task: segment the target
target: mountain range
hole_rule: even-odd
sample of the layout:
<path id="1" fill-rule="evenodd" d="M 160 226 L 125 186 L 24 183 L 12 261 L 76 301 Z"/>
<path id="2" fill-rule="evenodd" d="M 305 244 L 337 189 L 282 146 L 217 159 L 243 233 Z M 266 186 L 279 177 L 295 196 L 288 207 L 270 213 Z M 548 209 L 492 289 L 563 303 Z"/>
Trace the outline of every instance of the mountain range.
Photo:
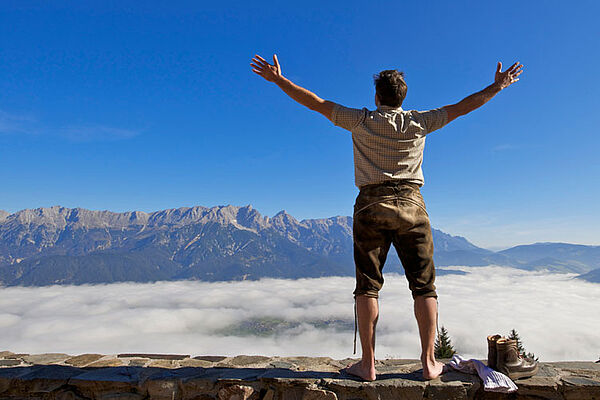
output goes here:
<path id="1" fill-rule="evenodd" d="M 352 217 L 342 216 L 298 221 L 283 210 L 272 217 L 262 215 L 250 205 L 242 207 L 228 205 L 213 207 L 185 207 L 148 213 L 137 211 L 119 213 L 57 206 L 22 210 L 11 214 L 0 209 L 0 285 L 40 286 L 58 284 L 109 283 L 123 281 L 145 282 L 187 279 L 210 281 L 256 279 L 264 277 L 293 278 L 331 276 L 354 276 L 352 249 Z M 589 246 L 560 243 L 541 243 L 519 246 L 497 252 L 477 247 L 464 238 L 433 229 L 436 266 L 464 265 L 469 266 L 501 265 L 523 269 L 578 273 L 585 280 L 600 282 L 600 246 Z M 404 273 L 392 247 L 385 267 L 386 271 Z M 437 271 L 438 275 L 464 272 L 445 268 Z"/>

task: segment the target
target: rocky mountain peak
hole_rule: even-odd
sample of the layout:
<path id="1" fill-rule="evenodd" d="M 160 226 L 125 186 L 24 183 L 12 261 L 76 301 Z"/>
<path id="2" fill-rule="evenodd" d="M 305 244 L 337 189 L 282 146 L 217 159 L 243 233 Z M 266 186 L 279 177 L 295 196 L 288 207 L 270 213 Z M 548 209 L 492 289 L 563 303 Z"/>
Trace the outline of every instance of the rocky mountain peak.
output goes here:
<path id="1" fill-rule="evenodd" d="M 114 212 L 56 206 L 24 210 L 12 214 L 0 212 L 0 285 L 111 282 L 125 280 L 137 281 L 193 278 L 204 280 L 256 279 L 265 276 L 295 278 L 299 277 L 354 274 L 353 265 L 352 218 L 348 216 L 297 220 L 283 209 L 271 218 L 262 215 L 250 205 L 241 207 L 227 205 L 208 208 L 200 206 L 175 208 L 148 213 L 140 211 Z M 477 247 L 462 237 L 450 235 L 433 229 L 436 265 L 503 265 L 532 270 L 549 269 L 555 271 L 583 273 L 600 267 L 600 246 L 580 246 L 565 244 L 519 246 L 496 253 Z M 389 268 L 400 268 L 399 259 L 389 256 Z"/>
<path id="2" fill-rule="evenodd" d="M 300 223 L 291 215 L 284 210 L 282 210 L 275 214 L 271 220 L 273 222 L 277 224 L 291 224 L 296 225 Z"/>
<path id="3" fill-rule="evenodd" d="M 239 208 L 237 215 L 237 219 L 238 223 L 244 226 L 253 230 L 258 231 L 264 229 L 268 227 L 268 223 L 267 218 L 264 217 L 256 210 L 250 205 Z"/>
<path id="4" fill-rule="evenodd" d="M 193 207 L 183 207 L 171 209 L 160 210 L 149 214 L 148 225 L 154 226 L 161 225 L 184 225 L 195 222 L 200 220 L 209 209 L 201 206 L 195 206 Z"/>
<path id="5" fill-rule="evenodd" d="M 34 209 L 24 209 L 12 214 L 7 218 L 7 222 L 11 220 L 19 224 L 31 224 L 35 226 L 42 225 L 52 226 L 57 225 L 63 227 L 65 226 L 68 215 L 72 210 L 61 206 L 56 205 L 49 207 L 42 207 Z"/>

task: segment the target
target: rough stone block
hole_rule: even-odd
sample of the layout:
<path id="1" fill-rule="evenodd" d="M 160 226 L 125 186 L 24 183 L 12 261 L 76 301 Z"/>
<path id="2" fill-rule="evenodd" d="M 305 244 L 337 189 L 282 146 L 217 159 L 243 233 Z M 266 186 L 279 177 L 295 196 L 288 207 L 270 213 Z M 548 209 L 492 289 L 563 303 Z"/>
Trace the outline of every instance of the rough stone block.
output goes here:
<path id="1" fill-rule="evenodd" d="M 179 389 L 177 380 L 161 380 L 149 379 L 146 383 L 145 388 L 148 394 L 151 399 L 163 400 L 171 400 L 179 397 Z"/>
<path id="2" fill-rule="evenodd" d="M 142 373 L 143 368 L 135 367 L 114 367 L 108 368 L 93 369 L 73 377 L 68 381 L 69 385 L 75 386 L 83 396 L 91 398 L 96 398 L 100 396 L 122 393 L 133 393 L 145 395 L 144 389 L 139 387 L 138 383 L 143 376 Z"/>
<path id="3" fill-rule="evenodd" d="M 200 378 L 195 378 L 185 379 L 181 378 L 180 381 L 179 386 L 182 400 L 195 400 L 200 393 L 206 396 L 213 393 L 216 394 L 215 384 L 211 380 Z"/>
<path id="4" fill-rule="evenodd" d="M 560 390 L 565 400 L 596 400 L 600 399 L 600 381 L 578 376 L 564 376 L 561 380 L 561 385 Z"/>
<path id="5" fill-rule="evenodd" d="M 315 389 L 307 389 L 302 396 L 302 400 L 338 400 L 337 395 L 333 392 L 325 390 Z"/>
<path id="6" fill-rule="evenodd" d="M 255 392 L 254 388 L 250 386 L 240 385 L 233 385 L 222 388 L 218 392 L 218 400 L 245 400 L 249 399 L 251 395 Z"/>
<path id="7" fill-rule="evenodd" d="M 438 382 L 426 385 L 424 399 L 433 400 L 468 400 L 467 392 L 466 388 L 459 382 L 455 382 L 437 383 Z"/>
<path id="8" fill-rule="evenodd" d="M 68 388 L 63 388 L 51 394 L 55 400 L 89 400 L 85 398 L 80 396 L 76 393 Z"/>
<path id="9" fill-rule="evenodd" d="M 365 384 L 361 389 L 367 399 L 372 400 L 394 400 L 392 399 L 420 400 L 424 398 L 425 386 L 423 382 L 417 382 L 397 381 L 393 383 L 387 382 L 383 383 L 381 382 L 373 384 L 374 383 Z"/>
<path id="10" fill-rule="evenodd" d="M 518 387 L 518 396 L 529 396 L 533 398 L 537 398 L 557 400 L 562 399 L 561 395 L 558 391 L 558 383 L 556 377 L 544 376 L 537 375 L 528 379 L 524 379 L 515 381 Z"/>
<path id="11" fill-rule="evenodd" d="M 0 377 L 0 395 L 1 395 L 9 390 L 12 386 L 12 380 L 13 379 L 9 378 Z"/>
<path id="12" fill-rule="evenodd" d="M 99 400 L 141 400 L 146 398 L 146 396 L 134 393 L 109 393 L 103 395 L 99 397 Z"/>
<path id="13" fill-rule="evenodd" d="M 271 388 L 269 388 L 263 397 L 262 400 L 274 400 L 275 396 L 275 390 L 274 390 Z"/>
<path id="14" fill-rule="evenodd" d="M 72 377 L 80 374 L 81 370 L 74 367 L 58 365 L 35 365 L 37 366 L 24 367 L 22 372 L 18 378 L 11 382 L 11 389 L 18 393 L 28 394 L 29 393 L 39 394 L 50 393 L 67 384 L 68 380 Z"/>

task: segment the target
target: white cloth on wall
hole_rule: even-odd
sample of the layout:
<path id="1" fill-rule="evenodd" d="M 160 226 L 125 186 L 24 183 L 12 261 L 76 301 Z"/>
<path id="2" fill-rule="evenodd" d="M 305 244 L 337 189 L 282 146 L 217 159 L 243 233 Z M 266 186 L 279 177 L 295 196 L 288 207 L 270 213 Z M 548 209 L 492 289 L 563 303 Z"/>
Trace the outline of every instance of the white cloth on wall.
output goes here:
<path id="1" fill-rule="evenodd" d="M 466 359 L 456 353 L 447 365 L 459 371 L 471 374 L 478 374 L 483 382 L 484 387 L 484 391 L 488 391 L 506 393 L 510 393 L 518 390 L 517 386 L 508 376 L 489 367 L 479 360 L 473 359 Z"/>

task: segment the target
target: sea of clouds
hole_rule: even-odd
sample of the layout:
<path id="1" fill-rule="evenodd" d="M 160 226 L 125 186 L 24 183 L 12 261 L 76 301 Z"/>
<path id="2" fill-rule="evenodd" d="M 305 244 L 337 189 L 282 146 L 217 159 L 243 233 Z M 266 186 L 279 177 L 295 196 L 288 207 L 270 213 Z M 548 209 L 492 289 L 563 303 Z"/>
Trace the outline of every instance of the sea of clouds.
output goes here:
<path id="1" fill-rule="evenodd" d="M 352 355 L 354 310 L 353 295 L 354 277 L 330 277 L 326 278 L 290 280 L 282 279 L 212 283 L 193 281 L 158 282 L 149 284 L 129 283 L 71 286 L 27 287 L 0 287 L 0 350 L 30 353 L 64 352 L 70 354 L 94 353 L 111 354 L 126 352 L 175 353 L 195 355 L 237 355 L 241 354 L 326 356 L 338 359 L 360 356 L 360 343 L 356 355 Z M 463 357 L 487 359 L 487 335 L 498 333 L 506 336 L 512 328 L 517 330 L 527 351 L 532 352 L 542 361 L 579 360 L 596 361 L 600 356 L 600 285 L 573 279 L 574 274 L 555 274 L 491 266 L 487 267 L 452 267 L 468 274 L 437 276 L 436 283 L 439 300 L 439 325 L 447 328 L 455 348 Z M 379 301 L 380 313 L 376 339 L 376 358 L 419 358 L 420 347 L 412 300 L 405 276 L 387 273 Z M 272 318 L 296 322 L 287 328 L 265 335 L 223 334 L 230 328 L 260 318 Z M 316 320 L 342 320 L 345 328 L 317 326 L 308 322 Z"/>

